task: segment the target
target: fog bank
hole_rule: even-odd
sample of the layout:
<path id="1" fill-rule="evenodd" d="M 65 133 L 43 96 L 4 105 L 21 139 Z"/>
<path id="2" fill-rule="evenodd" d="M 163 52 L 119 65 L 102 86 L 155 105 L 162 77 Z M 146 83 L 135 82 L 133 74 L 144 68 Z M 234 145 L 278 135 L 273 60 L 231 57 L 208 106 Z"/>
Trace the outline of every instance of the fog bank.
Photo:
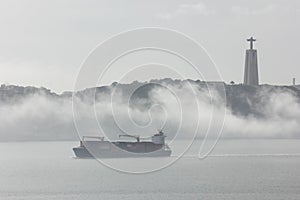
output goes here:
<path id="1" fill-rule="evenodd" d="M 222 130 L 221 138 L 300 138 L 300 90 L 295 87 L 273 86 L 264 85 L 259 87 L 253 87 L 238 85 L 223 85 L 223 83 L 208 83 L 197 81 L 184 81 L 165 79 L 142 83 L 136 82 L 129 84 L 119 84 L 115 83 L 109 86 L 88 89 L 81 91 L 77 91 L 72 100 L 72 93 L 68 92 L 58 95 L 44 88 L 9 86 L 2 85 L 0 92 L 0 141 L 60 140 L 76 140 L 83 135 L 104 135 L 111 139 L 117 139 L 119 133 L 138 134 L 144 137 L 151 135 L 158 129 L 163 129 L 170 139 L 179 138 L 187 139 L 195 137 L 202 138 L 207 134 L 208 137 L 218 137 L 218 131 Z"/>

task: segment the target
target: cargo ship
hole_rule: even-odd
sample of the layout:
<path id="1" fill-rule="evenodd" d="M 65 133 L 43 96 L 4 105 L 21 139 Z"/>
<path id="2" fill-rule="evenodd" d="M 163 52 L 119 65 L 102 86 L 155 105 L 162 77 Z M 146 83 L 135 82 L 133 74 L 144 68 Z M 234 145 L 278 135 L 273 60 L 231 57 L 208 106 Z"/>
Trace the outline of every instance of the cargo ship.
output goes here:
<path id="1" fill-rule="evenodd" d="M 137 135 L 119 135 L 119 138 L 123 137 L 127 137 L 135 139 L 135 141 L 106 141 L 103 137 L 89 136 L 83 136 L 81 141 L 79 147 L 74 147 L 73 150 L 77 158 L 113 158 L 136 157 L 165 157 L 170 156 L 172 152 L 169 146 L 165 142 L 166 135 L 160 130 L 149 138 L 152 140 L 144 140 L 148 138 L 141 138 L 141 137 Z"/>

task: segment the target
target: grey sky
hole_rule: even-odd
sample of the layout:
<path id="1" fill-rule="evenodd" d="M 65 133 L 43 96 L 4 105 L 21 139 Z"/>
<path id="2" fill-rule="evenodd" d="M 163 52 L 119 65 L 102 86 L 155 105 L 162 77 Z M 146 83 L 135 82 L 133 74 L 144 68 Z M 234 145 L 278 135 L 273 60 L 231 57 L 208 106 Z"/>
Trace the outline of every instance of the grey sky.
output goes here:
<path id="1" fill-rule="evenodd" d="M 72 90 L 75 79 L 81 64 L 91 50 L 98 44 L 109 37 L 120 32 L 135 28 L 148 26 L 162 27 L 174 29 L 189 35 L 204 46 L 217 64 L 226 83 L 230 81 L 241 82 L 243 77 L 244 51 L 248 46 L 245 39 L 251 35 L 257 38 L 255 46 L 258 50 L 261 83 L 280 84 L 290 84 L 293 76 L 300 80 L 299 38 L 300 32 L 300 0 L 258 0 L 248 1 L 242 0 L 178 1 L 170 0 L 164 1 L 106 1 L 92 0 L 88 1 L 70 0 L 66 1 L 14 0 L 0 1 L 0 82 L 13 84 L 41 86 L 47 87 L 57 92 Z"/>

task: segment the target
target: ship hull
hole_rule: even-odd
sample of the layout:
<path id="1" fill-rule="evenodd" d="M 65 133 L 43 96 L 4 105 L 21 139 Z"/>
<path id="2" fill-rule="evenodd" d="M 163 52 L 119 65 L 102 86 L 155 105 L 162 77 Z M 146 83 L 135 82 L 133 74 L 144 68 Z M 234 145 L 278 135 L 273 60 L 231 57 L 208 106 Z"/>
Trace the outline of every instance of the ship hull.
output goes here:
<path id="1" fill-rule="evenodd" d="M 77 158 L 117 158 L 140 157 L 167 157 L 171 155 L 171 151 L 167 145 L 154 145 L 151 143 L 130 143 L 125 142 L 121 143 L 99 142 L 86 142 L 81 146 L 73 148 L 74 153 Z"/>

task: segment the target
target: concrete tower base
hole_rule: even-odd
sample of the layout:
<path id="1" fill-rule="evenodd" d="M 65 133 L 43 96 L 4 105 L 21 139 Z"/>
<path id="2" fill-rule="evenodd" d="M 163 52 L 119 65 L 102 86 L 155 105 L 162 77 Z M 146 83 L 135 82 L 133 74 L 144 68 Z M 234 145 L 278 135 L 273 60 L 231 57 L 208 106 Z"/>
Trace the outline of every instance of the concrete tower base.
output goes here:
<path id="1" fill-rule="evenodd" d="M 247 49 L 246 52 L 245 64 L 244 75 L 244 84 L 247 85 L 259 86 L 258 69 L 257 54 L 257 50 L 255 49 Z"/>

